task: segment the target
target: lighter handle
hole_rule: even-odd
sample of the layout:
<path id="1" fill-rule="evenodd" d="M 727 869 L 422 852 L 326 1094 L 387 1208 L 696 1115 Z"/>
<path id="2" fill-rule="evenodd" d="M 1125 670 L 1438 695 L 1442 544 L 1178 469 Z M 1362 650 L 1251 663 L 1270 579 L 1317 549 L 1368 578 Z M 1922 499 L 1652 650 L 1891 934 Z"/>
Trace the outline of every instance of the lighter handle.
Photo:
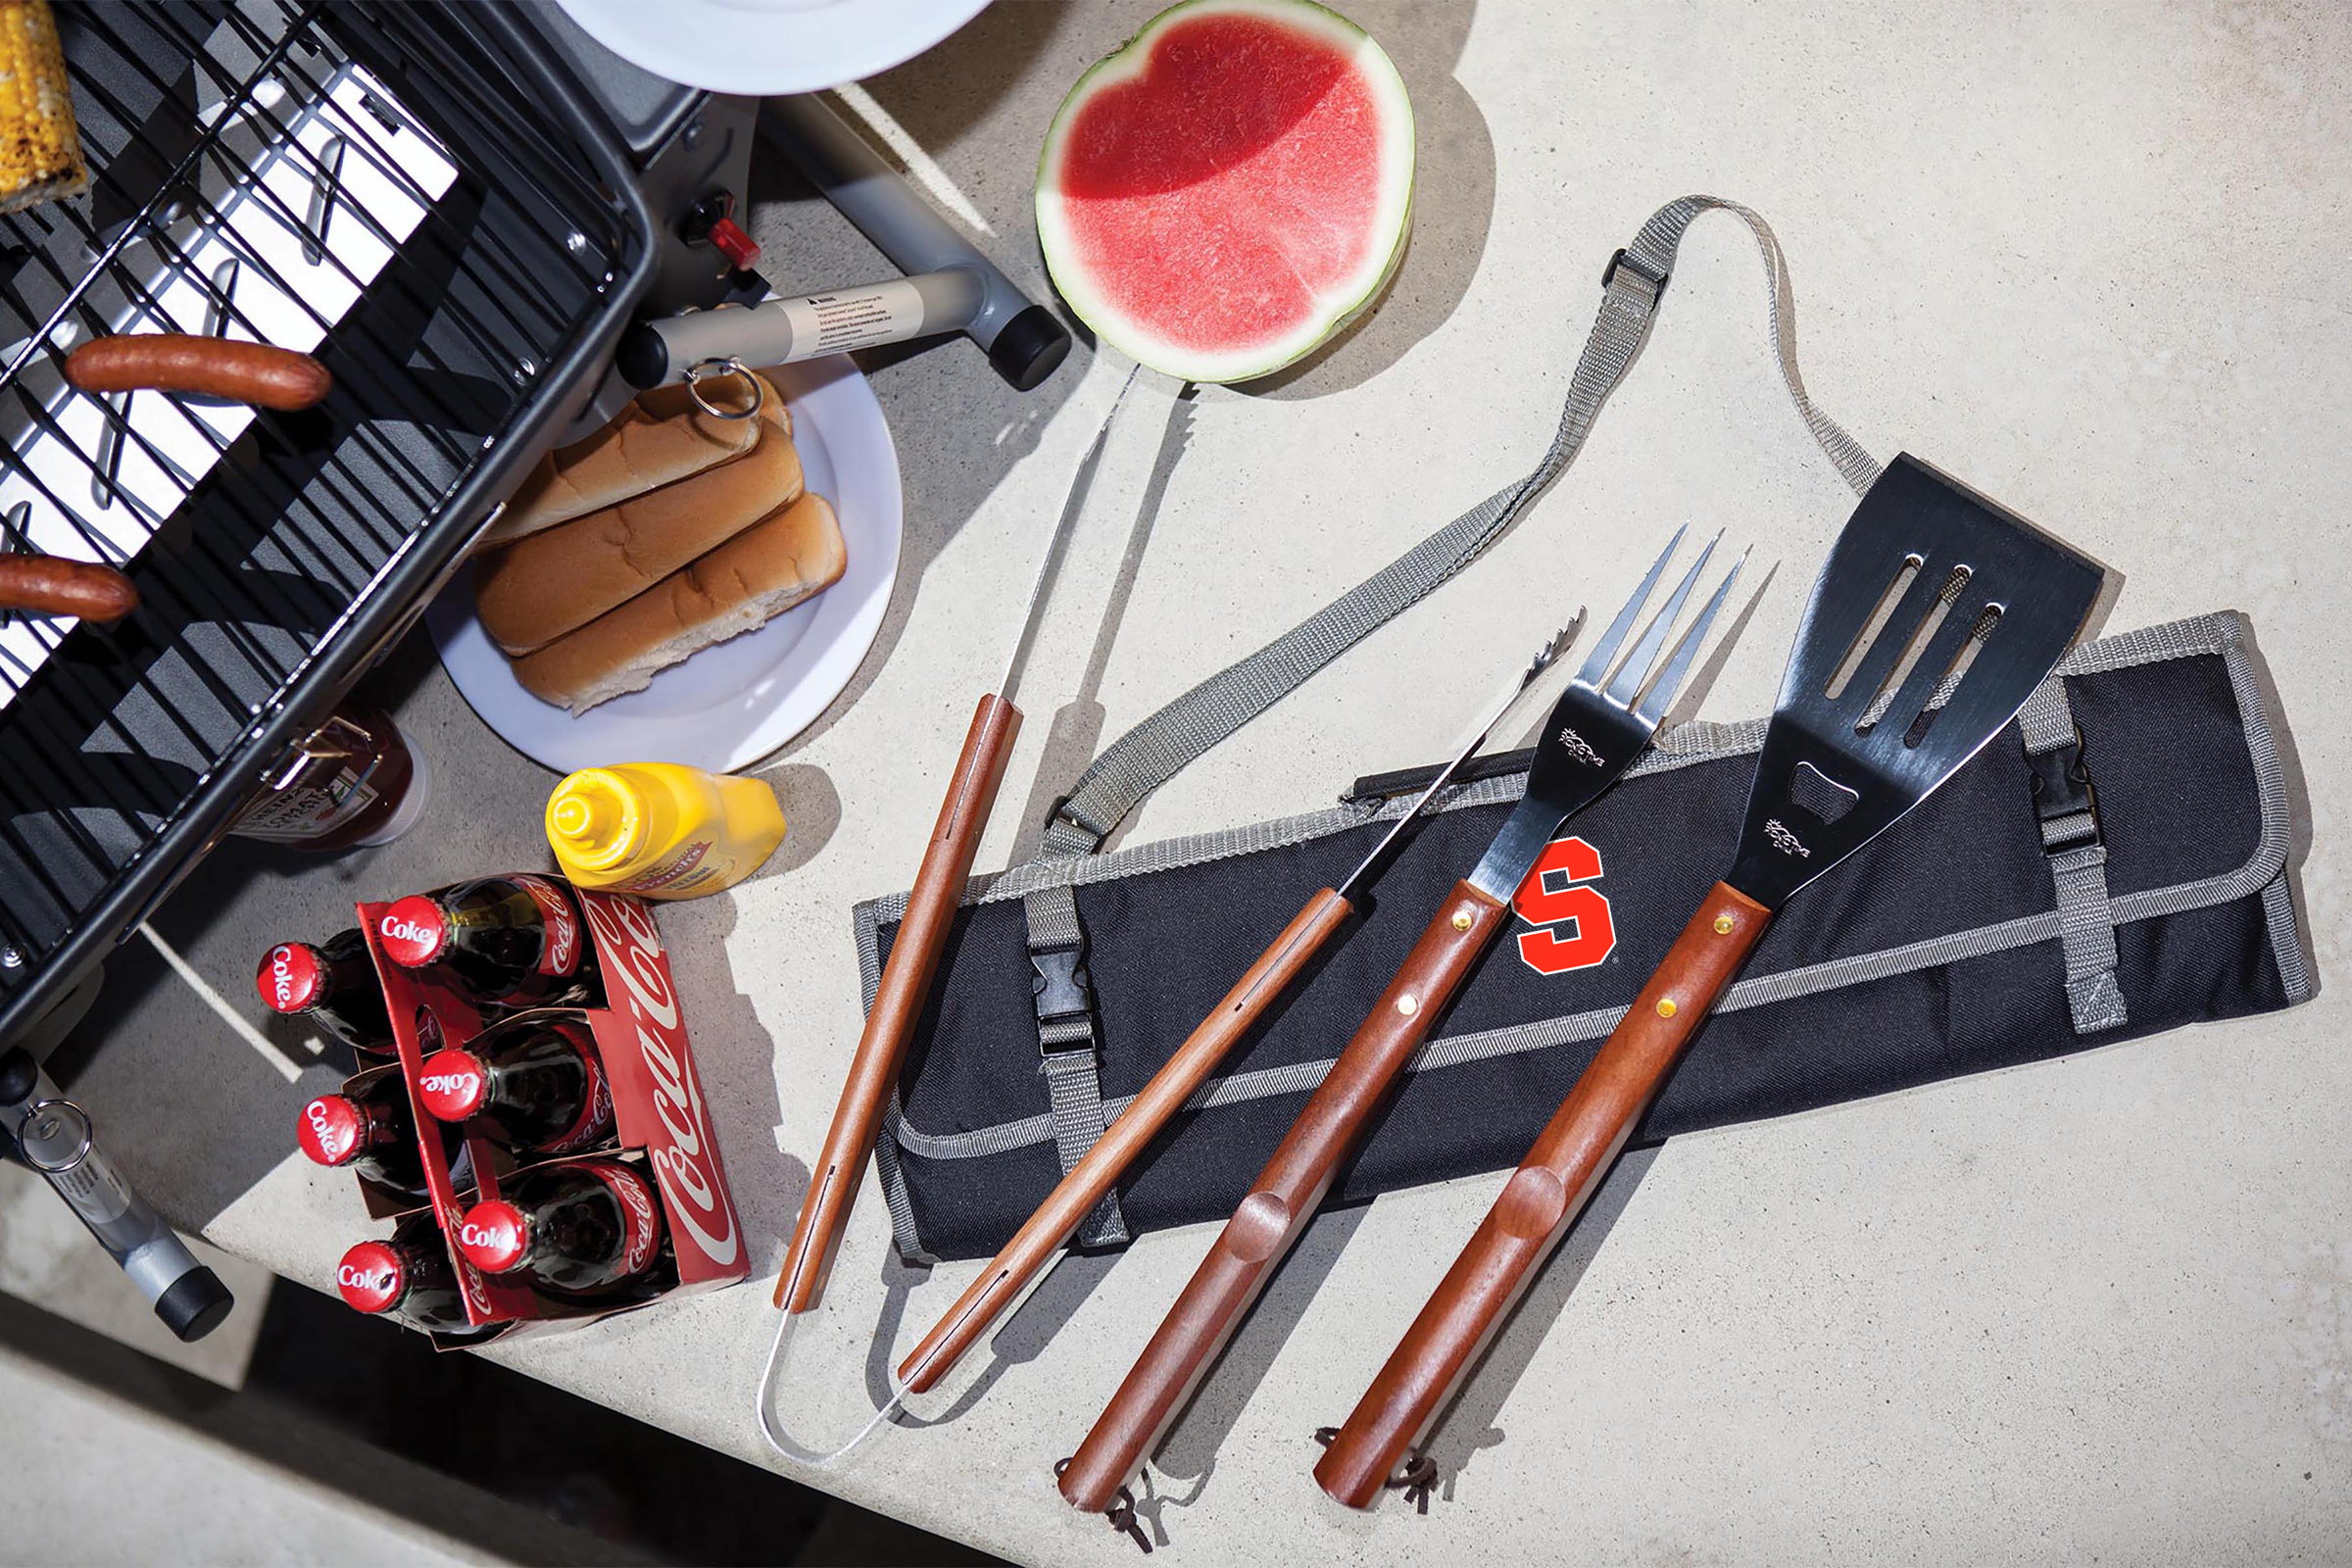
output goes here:
<path id="1" fill-rule="evenodd" d="M 1314 1475 L 1327 1494 L 1350 1507 L 1367 1508 L 1452 1396 L 1505 1316 L 1590 1199 L 1663 1084 L 1688 1041 L 1758 941 L 1771 918 L 1771 910 L 1719 882 L 1683 931 L 1646 986 L 1564 1101 L 1316 1466 Z"/>
<path id="2" fill-rule="evenodd" d="M 906 1392 L 920 1395 L 936 1385 L 1040 1275 L 1087 1216 L 1219 1064 L 1246 1038 L 1267 1007 L 1289 988 L 1351 914 L 1351 905 L 1336 891 L 1324 889 L 1316 893 L 1074 1166 L 899 1367 Z"/>
<path id="3" fill-rule="evenodd" d="M 1408 1060 L 1504 919 L 1508 905 L 1458 881 L 1370 1013 L 1308 1102 L 1117 1393 L 1059 1476 L 1059 1491 L 1074 1507 L 1103 1511 L 1164 1435 L 1252 1301 L 1312 1216 L 1342 1163 L 1351 1154 Z"/>
<path id="4" fill-rule="evenodd" d="M 980 700 L 876 990 L 843 1092 L 800 1212 L 775 1296 L 775 1304 L 797 1314 L 816 1304 L 911 1035 L 925 1005 L 940 958 L 1021 721 L 1020 711 L 1003 697 L 991 694 Z"/>

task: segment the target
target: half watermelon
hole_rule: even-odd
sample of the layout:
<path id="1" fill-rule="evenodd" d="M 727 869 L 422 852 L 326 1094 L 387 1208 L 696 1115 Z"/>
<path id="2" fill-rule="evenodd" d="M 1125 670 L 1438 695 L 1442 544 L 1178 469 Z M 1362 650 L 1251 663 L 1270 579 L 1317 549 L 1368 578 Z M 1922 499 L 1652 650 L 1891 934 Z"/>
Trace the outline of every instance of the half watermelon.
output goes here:
<path id="1" fill-rule="evenodd" d="M 1097 335 L 1145 365 L 1190 381 L 1230 382 L 1266 374 L 1309 353 L 1381 292 L 1405 248 L 1414 172 L 1414 124 L 1404 83 L 1384 50 L 1354 24 L 1308 0 L 1185 0 L 1156 16 L 1124 47 L 1099 63 L 1072 88 L 1048 132 L 1038 177 L 1037 218 L 1043 254 L 1057 290 Z"/>

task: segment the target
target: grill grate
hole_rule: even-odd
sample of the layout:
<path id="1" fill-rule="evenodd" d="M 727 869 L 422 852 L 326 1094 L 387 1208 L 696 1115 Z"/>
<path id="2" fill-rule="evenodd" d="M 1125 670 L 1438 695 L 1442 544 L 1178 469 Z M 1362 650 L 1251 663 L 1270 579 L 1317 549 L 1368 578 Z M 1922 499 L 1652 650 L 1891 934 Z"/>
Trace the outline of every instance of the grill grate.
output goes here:
<path id="1" fill-rule="evenodd" d="M 141 609 L 110 628 L 24 617 L 0 621 L 0 1041 L 137 921 L 226 822 L 268 768 L 409 619 L 484 515 L 492 494 L 607 347 L 649 264 L 650 232 L 627 171 L 566 84 L 534 64 L 496 6 L 175 2 L 57 7 L 93 189 L 0 220 L 0 545 L 118 564 L 140 588 Z M 334 372 L 335 392 L 319 408 L 289 416 L 147 392 L 93 398 L 64 385 L 64 355 L 88 336 L 130 329 L 209 332 L 313 352 Z"/>

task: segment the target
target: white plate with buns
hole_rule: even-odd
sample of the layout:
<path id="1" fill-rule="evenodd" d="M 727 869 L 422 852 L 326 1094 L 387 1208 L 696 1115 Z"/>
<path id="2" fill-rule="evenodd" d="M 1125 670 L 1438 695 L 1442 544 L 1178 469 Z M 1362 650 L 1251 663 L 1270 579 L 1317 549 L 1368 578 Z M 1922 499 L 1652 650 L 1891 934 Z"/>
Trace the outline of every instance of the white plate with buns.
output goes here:
<path id="1" fill-rule="evenodd" d="M 526 574 L 514 569 L 527 552 L 509 549 L 464 569 L 427 611 L 427 622 L 454 684 L 486 724 L 516 750 L 558 772 L 622 761 L 675 761 L 718 771 L 744 771 L 811 724 L 848 684 L 878 633 L 896 580 L 903 531 L 901 480 L 893 441 L 871 388 L 848 357 L 833 357 L 760 371 L 783 398 L 784 427 L 798 462 L 803 499 L 697 554 L 700 583 L 673 574 L 575 630 L 564 596 L 527 592 L 571 562 L 550 560 L 562 523 L 526 541 L 538 554 Z M 568 542 L 617 516 L 634 525 L 633 548 L 654 532 L 668 536 L 711 509 L 710 489 L 767 465 L 757 450 L 601 513 L 577 517 Z M 760 623 L 766 606 L 798 598 L 794 581 L 815 582 L 839 569 L 830 585 Z M 583 465 L 570 478 L 591 487 L 557 514 L 579 512 L 598 500 L 595 475 Z M 476 609 L 476 577 L 493 596 L 500 638 L 495 640 Z M 526 689 L 510 649 L 540 690 L 588 707 L 576 713 Z M 690 445 L 693 433 L 680 420 L 672 444 Z M 664 511 L 663 492 L 696 505 Z M 705 644 L 680 662 L 667 662 L 681 647 Z M 837 542 L 821 511 L 827 502 L 838 524 Z M 522 508 L 528 483 L 502 527 Z"/>

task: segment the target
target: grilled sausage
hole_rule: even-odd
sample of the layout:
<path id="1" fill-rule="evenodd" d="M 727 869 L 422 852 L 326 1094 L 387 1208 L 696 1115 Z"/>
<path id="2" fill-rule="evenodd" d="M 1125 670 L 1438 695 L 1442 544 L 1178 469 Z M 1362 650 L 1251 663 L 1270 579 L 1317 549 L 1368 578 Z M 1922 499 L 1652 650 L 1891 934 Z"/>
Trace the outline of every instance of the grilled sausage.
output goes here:
<path id="1" fill-rule="evenodd" d="M 73 616 L 96 622 L 111 622 L 129 614 L 140 603 L 136 588 L 124 574 L 113 566 L 48 556 L 0 553 L 0 611 L 21 610 L 46 615 Z"/>
<path id="2" fill-rule="evenodd" d="M 66 363 L 66 377 L 76 389 L 92 393 L 116 393 L 149 389 L 205 395 L 288 412 L 309 408 L 325 399 L 332 386 L 331 372 L 310 356 L 269 345 L 179 333 L 137 333 L 95 338 L 73 350 Z"/>

